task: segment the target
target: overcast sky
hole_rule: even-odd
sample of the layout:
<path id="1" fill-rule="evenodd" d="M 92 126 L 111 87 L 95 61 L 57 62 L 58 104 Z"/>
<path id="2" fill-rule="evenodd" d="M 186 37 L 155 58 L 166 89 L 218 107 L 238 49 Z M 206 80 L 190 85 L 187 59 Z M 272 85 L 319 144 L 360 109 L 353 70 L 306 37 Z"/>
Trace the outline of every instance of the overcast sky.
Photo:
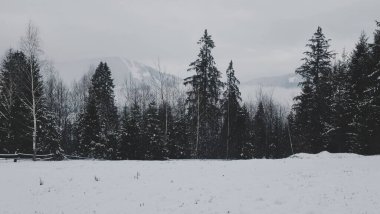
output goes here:
<path id="1" fill-rule="evenodd" d="M 291 73 L 298 67 L 307 41 L 320 24 L 325 34 L 331 40 L 332 48 L 339 53 L 344 48 L 351 50 L 363 30 L 371 37 L 375 26 L 374 20 L 380 20 L 380 0 L 321 0 L 317 1 L 305 0 L 263 0 L 259 1 L 253 0 L 142 0 L 67 0 L 63 1 L 43 0 L 0 0 L 0 52 L 2 56 L 9 47 L 16 48 L 29 20 L 39 27 L 45 55 L 56 62 L 60 62 L 97 57 L 122 56 L 152 65 L 160 58 L 161 64 L 168 72 L 185 77 L 189 62 L 195 60 L 198 51 L 197 40 L 202 36 L 204 29 L 208 29 L 215 42 L 214 56 L 219 69 L 224 73 L 229 60 L 233 60 L 238 77 L 243 81 L 255 77 Z"/>

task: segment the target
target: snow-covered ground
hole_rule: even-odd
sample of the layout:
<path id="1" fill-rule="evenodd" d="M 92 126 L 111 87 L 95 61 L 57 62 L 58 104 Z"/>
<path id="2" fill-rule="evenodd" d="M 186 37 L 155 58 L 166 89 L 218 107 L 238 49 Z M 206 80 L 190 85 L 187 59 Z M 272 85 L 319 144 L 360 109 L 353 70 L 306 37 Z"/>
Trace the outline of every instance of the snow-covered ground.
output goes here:
<path id="1" fill-rule="evenodd" d="M 287 159 L 273 160 L 210 161 L 196 160 L 162 161 L 80 161 L 44 162 L 19 161 L 15 163 L 10 160 L 0 160 L 0 213 L 45 213 L 49 214 L 60 213 L 130 213 L 134 214 L 181 213 L 197 214 L 202 213 L 287 213 L 291 214 L 298 213 L 314 214 L 325 213 L 380 213 L 380 156 L 365 157 L 351 154 L 336 154 L 322 153 L 317 155 L 299 154 Z"/>

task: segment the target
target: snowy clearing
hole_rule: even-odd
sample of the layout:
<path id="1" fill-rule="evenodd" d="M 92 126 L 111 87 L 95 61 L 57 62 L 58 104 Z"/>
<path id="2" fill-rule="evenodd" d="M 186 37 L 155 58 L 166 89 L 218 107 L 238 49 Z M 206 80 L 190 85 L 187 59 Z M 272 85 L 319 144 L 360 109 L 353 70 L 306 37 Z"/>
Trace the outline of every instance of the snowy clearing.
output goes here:
<path id="1" fill-rule="evenodd" d="M 2 193 L 0 197 L 0 213 L 60 213 L 145 213 L 149 214 L 162 213 L 267 213 L 380 213 L 380 156 L 365 157 L 351 154 L 337 154 L 321 153 L 317 155 L 299 154 L 287 159 L 275 160 L 241 160 L 237 161 L 203 160 L 155 161 L 81 161 L 41 162 L 0 160 L 0 188 Z"/>

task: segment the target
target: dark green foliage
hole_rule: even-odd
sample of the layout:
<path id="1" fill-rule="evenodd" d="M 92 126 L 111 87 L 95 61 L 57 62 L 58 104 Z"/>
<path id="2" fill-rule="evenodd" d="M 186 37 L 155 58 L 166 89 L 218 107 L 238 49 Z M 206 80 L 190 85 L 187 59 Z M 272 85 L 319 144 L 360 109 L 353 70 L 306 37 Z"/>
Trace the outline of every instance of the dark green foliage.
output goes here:
<path id="1" fill-rule="evenodd" d="M 178 102 L 177 107 L 177 112 L 174 118 L 173 124 L 173 128 L 172 139 L 169 143 L 168 147 L 169 157 L 171 159 L 176 159 L 191 158 L 191 154 L 192 150 L 190 138 L 190 131 L 189 114 L 186 113 L 186 108 L 181 98 Z"/>
<path id="2" fill-rule="evenodd" d="M 301 94 L 295 98 L 296 103 L 293 107 L 296 113 L 296 122 L 300 135 L 298 141 L 305 146 L 303 146 L 306 151 L 309 152 L 307 144 L 310 144 L 311 152 L 317 153 L 327 149 L 330 129 L 331 117 L 332 116 L 330 107 L 333 94 L 331 80 L 332 73 L 331 64 L 331 60 L 334 54 L 329 51 L 329 40 L 326 40 L 321 28 L 319 27 L 310 40 L 310 43 L 306 46 L 310 49 L 305 52 L 304 64 L 295 71 L 304 79 L 300 84 L 302 90 Z"/>
<path id="3" fill-rule="evenodd" d="M 95 100 L 93 96 L 89 96 L 86 106 L 85 111 L 80 115 L 78 124 L 79 124 L 79 154 L 85 157 L 104 158 L 106 151 L 105 145 L 101 142 L 100 133 L 101 129 L 98 115 Z"/>
<path id="4" fill-rule="evenodd" d="M 129 110 L 125 107 L 123 113 L 121 133 L 120 142 L 120 155 L 122 159 L 144 159 L 145 155 L 145 151 L 143 151 L 142 138 L 141 114 L 140 106 L 135 102 Z"/>
<path id="5" fill-rule="evenodd" d="M 98 66 L 91 80 L 91 86 L 89 90 L 89 95 L 83 115 L 79 119 L 79 130 L 80 128 L 79 143 L 81 148 L 82 154 L 87 154 L 91 157 L 109 159 L 117 159 L 117 138 L 118 122 L 117 109 L 114 103 L 114 94 L 113 90 L 114 86 L 110 70 L 106 63 L 101 62 Z"/>
<path id="6" fill-rule="evenodd" d="M 267 157 L 268 151 L 268 146 L 266 129 L 266 125 L 264 109 L 263 104 L 261 101 L 258 105 L 258 109 L 253 119 L 253 139 L 254 151 L 253 156 L 256 158 L 263 158 Z"/>
<path id="7" fill-rule="evenodd" d="M 1 78 L 0 82 L 1 88 L 0 95 L 1 99 L 0 108 L 0 130 L 1 152 L 10 153 L 20 152 L 31 153 L 32 151 L 32 140 L 30 128 L 32 124 L 32 120 L 30 111 L 23 101 L 24 97 L 21 96 L 25 89 L 21 83 L 25 83 L 25 72 L 27 72 L 28 64 L 25 56 L 22 52 L 10 50 L 7 54 L 1 66 Z"/>
<path id="8" fill-rule="evenodd" d="M 240 129 L 245 127 L 238 127 L 238 122 L 240 110 L 241 94 L 239 90 L 238 85 L 240 84 L 239 80 L 235 77 L 235 73 L 232 61 L 231 61 L 226 72 L 227 80 L 226 85 L 225 83 L 226 88 L 223 94 L 222 104 L 223 120 L 222 132 L 221 136 L 222 145 L 224 145 L 224 149 L 221 149 L 222 158 L 223 156 L 227 159 L 233 158 L 234 159 L 239 158 L 241 153 L 241 142 L 238 136 Z"/>
<path id="9" fill-rule="evenodd" d="M 231 156 L 236 159 L 240 159 L 243 158 L 247 159 L 249 158 L 253 158 L 254 147 L 253 145 L 251 133 L 252 131 L 252 121 L 250 120 L 250 116 L 248 112 L 247 108 L 244 104 L 241 108 L 239 108 L 236 120 L 235 134 L 235 138 L 237 139 L 233 140 L 236 142 L 232 150 L 231 151 Z"/>
<path id="10" fill-rule="evenodd" d="M 368 107 L 367 117 L 369 137 L 369 154 L 379 154 L 380 152 L 380 91 L 380 22 L 376 22 L 378 28 L 375 30 L 373 42 L 370 45 L 371 69 L 372 73 L 368 76 L 370 80 L 369 86 L 366 92 L 366 103 Z"/>
<path id="11" fill-rule="evenodd" d="M 302 92 L 300 96 L 296 97 L 297 102 L 294 106 L 295 114 L 291 127 L 293 133 L 296 152 L 318 152 L 325 150 L 332 152 L 352 152 L 362 154 L 378 154 L 380 151 L 379 136 L 380 138 L 379 119 L 379 105 L 378 96 L 379 90 L 378 86 L 379 82 L 380 40 L 380 31 L 376 29 L 373 43 L 369 45 L 367 36 L 363 33 L 349 58 L 343 53 L 342 60 L 338 60 L 334 65 L 330 65 L 331 54 L 328 50 L 328 44 L 318 29 L 309 46 L 313 50 L 306 53 L 305 64 L 299 69 L 295 71 L 305 79 L 301 84 L 302 88 Z M 315 72 L 316 64 L 319 72 Z"/>
<path id="12" fill-rule="evenodd" d="M 106 63 L 100 62 L 90 80 L 83 79 L 70 93 L 59 78 L 48 77 L 44 86 L 40 72 L 40 66 L 36 52 L 30 52 L 28 57 L 22 52 L 10 50 L 5 56 L 0 69 L 0 153 L 33 153 L 33 135 L 34 127 L 32 103 L 36 101 L 37 135 L 37 153 L 53 153 L 56 160 L 64 158 L 64 153 L 100 159 L 164 160 L 169 159 L 200 158 L 246 159 L 253 158 L 282 158 L 300 152 L 317 153 L 325 150 L 331 152 L 353 152 L 368 155 L 380 153 L 380 23 L 376 22 L 378 28 L 374 34 L 373 41 L 369 44 L 367 36 L 363 33 L 351 54 L 333 62 L 334 55 L 329 49 L 329 43 L 319 26 L 309 42 L 303 63 L 295 72 L 302 77 L 300 95 L 294 98 L 296 102 L 286 118 L 286 110 L 270 98 L 263 96 L 255 104 L 242 102 L 238 81 L 231 61 L 226 72 L 226 83 L 221 82 L 221 74 L 217 68 L 212 53 L 215 44 L 206 29 L 198 43 L 200 47 L 197 59 L 191 63 L 189 70 L 194 73 L 183 81 L 188 90 L 186 97 L 164 97 L 165 85 L 161 85 L 161 100 L 157 106 L 158 97 L 148 84 L 132 85 L 127 93 L 131 93 L 134 101 L 123 108 L 121 118 L 119 118 L 114 99 L 114 86 L 110 69 Z M 31 94 L 36 95 L 33 101 Z"/>
<path id="13" fill-rule="evenodd" d="M 157 106 L 155 102 L 151 102 L 148 107 L 144 114 L 145 116 L 144 122 L 143 139 L 143 151 L 145 151 L 145 155 L 144 159 L 151 160 L 162 160 L 167 158 L 167 151 L 165 147 L 164 142 L 162 131 L 160 127 L 161 123 L 159 119 L 158 110 Z"/>
<path id="14" fill-rule="evenodd" d="M 213 41 L 207 31 L 205 30 L 204 34 L 198 43 L 201 47 L 198 55 L 198 59 L 191 63 L 188 71 L 194 71 L 195 74 L 185 79 L 184 84 L 190 87 L 187 98 L 188 112 L 190 117 L 192 133 L 191 140 L 194 146 L 193 151 L 193 156 L 197 158 L 217 158 L 221 146 L 219 142 L 220 124 L 220 118 L 221 114 L 219 106 L 221 89 L 223 85 L 220 79 L 221 74 L 215 65 L 215 62 L 211 52 L 215 46 Z"/>

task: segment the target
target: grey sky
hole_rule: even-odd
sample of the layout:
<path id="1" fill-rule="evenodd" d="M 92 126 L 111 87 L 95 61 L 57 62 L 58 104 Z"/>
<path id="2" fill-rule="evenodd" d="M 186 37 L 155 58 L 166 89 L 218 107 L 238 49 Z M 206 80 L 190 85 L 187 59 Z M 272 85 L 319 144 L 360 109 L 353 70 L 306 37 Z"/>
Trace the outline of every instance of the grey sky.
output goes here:
<path id="1" fill-rule="evenodd" d="M 0 48 L 1 56 L 9 48 L 18 46 L 19 38 L 23 35 L 26 25 L 30 19 L 40 28 L 44 51 L 47 57 L 57 62 L 61 62 L 94 57 L 123 56 L 152 65 L 160 58 L 161 63 L 168 72 L 185 77 L 188 64 L 195 59 L 198 51 L 197 41 L 207 27 L 216 44 L 214 54 L 218 68 L 224 73 L 230 59 L 234 61 L 236 71 L 239 78 L 244 81 L 254 77 L 290 73 L 299 65 L 307 41 L 320 24 L 328 38 L 332 39 L 332 48 L 339 53 L 345 47 L 350 51 L 363 29 L 370 37 L 375 27 L 374 19 L 380 19 L 380 0 L 292 0 L 282 1 L 267 0 L 263 1 L 245 0 L 236 1 L 208 0 L 124 0 L 67 0 L 63 1 L 43 0 L 0 0 Z"/>

